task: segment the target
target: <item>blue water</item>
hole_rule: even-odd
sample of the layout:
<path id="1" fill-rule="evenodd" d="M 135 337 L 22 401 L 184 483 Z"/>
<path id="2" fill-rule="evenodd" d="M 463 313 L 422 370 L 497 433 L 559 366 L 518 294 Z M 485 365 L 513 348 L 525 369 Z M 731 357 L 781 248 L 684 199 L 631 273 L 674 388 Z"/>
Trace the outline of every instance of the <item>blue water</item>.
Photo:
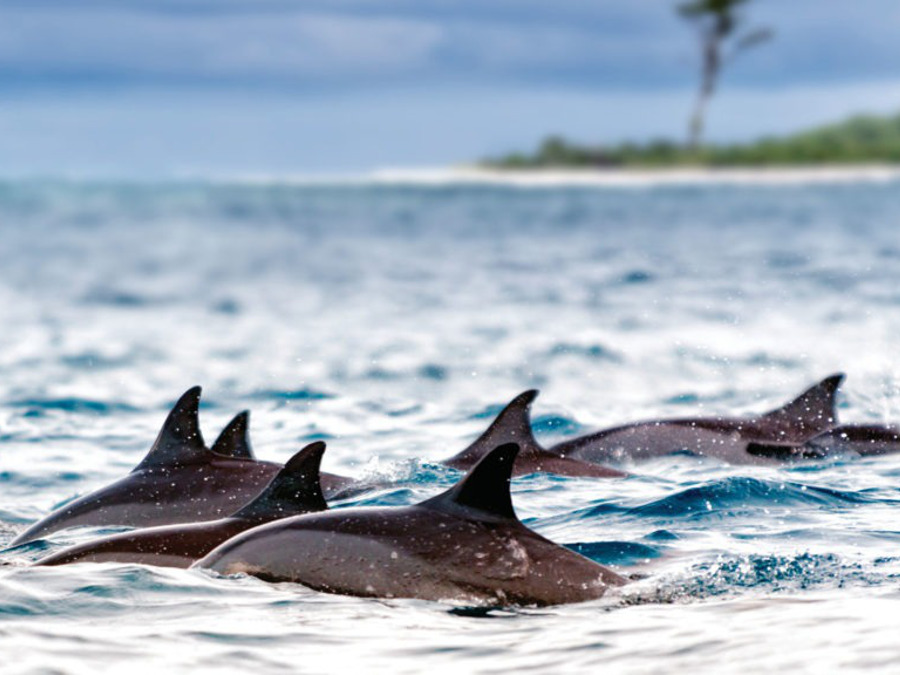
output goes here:
<path id="1" fill-rule="evenodd" d="M 532 386 L 542 391 L 532 410 L 539 439 L 547 443 L 630 420 L 676 415 L 756 413 L 775 407 L 835 370 L 848 373 L 839 402 L 843 422 L 900 421 L 900 183 L 872 184 L 534 189 L 453 185 L 87 184 L 16 182 L 0 185 L 0 546 L 56 505 L 121 476 L 141 460 L 173 400 L 192 384 L 204 385 L 201 424 L 209 442 L 237 410 L 251 408 L 253 444 L 260 458 L 284 460 L 310 439 L 326 439 L 325 469 L 394 483 L 340 505 L 414 503 L 451 484 L 460 475 L 433 463 L 464 448 L 512 396 Z M 896 669 L 900 587 L 900 458 L 845 459 L 781 468 L 736 467 L 684 455 L 629 466 L 630 478 L 602 480 L 533 476 L 514 482 L 515 508 L 530 527 L 636 579 L 600 601 L 553 608 L 474 612 L 422 601 L 378 601 L 319 594 L 294 585 L 216 578 L 200 572 L 111 564 L 32 569 L 25 563 L 98 532 L 76 529 L 0 556 L 0 641 L 6 673 L 95 673 L 131 668 L 199 672 L 477 671 L 742 672 Z"/>

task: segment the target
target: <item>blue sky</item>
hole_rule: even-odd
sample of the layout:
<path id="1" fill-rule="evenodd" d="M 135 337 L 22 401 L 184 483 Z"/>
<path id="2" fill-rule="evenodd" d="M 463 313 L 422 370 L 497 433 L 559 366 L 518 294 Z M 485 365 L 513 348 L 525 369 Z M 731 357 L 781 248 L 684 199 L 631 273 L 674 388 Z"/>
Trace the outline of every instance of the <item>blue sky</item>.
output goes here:
<path id="1" fill-rule="evenodd" d="M 690 28 L 674 14 L 672 0 L 251 0 L 0 0 L 0 173 L 68 175 L 301 174 L 353 172 L 388 166 L 436 166 L 533 146 L 545 133 L 558 132 L 585 141 L 605 142 L 661 136 L 682 137 L 697 77 L 697 42 Z M 776 39 L 737 58 L 724 74 L 721 90 L 710 111 L 709 134 L 714 139 L 741 139 L 793 130 L 863 111 L 887 112 L 900 109 L 900 4 L 894 0 L 756 0 L 747 5 L 748 26 L 772 26 Z"/>

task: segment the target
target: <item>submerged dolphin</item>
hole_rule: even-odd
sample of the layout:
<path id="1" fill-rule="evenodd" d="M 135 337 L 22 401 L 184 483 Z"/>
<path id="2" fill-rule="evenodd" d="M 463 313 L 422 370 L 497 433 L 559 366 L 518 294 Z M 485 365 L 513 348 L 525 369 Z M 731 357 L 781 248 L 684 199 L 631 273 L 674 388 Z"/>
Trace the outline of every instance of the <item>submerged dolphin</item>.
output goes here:
<path id="1" fill-rule="evenodd" d="M 604 463 L 626 460 L 640 460 L 681 451 L 718 458 L 737 464 L 766 464 L 786 459 L 777 453 L 749 452 L 750 447 L 758 450 L 759 443 L 801 443 L 832 428 L 837 422 L 835 399 L 837 389 L 843 379 L 843 374 L 835 374 L 818 383 L 784 406 L 759 416 L 740 418 L 730 417 L 667 419 L 634 423 L 604 430 L 555 445 L 548 450 L 565 458 Z"/>
<path id="2" fill-rule="evenodd" d="M 498 415 L 487 430 L 462 452 L 440 463 L 461 470 L 468 470 L 493 449 L 505 443 L 516 443 L 521 447 L 513 469 L 513 477 L 535 473 L 549 473 L 577 477 L 621 477 L 627 475 L 622 471 L 579 459 L 560 456 L 541 447 L 534 437 L 530 421 L 530 407 L 538 394 L 538 390 L 528 390 L 515 397 Z"/>
<path id="3" fill-rule="evenodd" d="M 256 461 L 261 464 L 272 465 L 275 473 L 282 465 L 272 462 L 262 462 L 256 459 L 249 440 L 249 411 L 243 411 L 234 417 L 224 429 L 210 449 L 214 454 L 237 458 L 242 458 Z M 375 486 L 349 477 L 320 471 L 317 469 L 318 480 L 320 480 L 324 494 L 330 497 L 344 497 L 357 492 L 366 490 Z"/>
<path id="4" fill-rule="evenodd" d="M 226 518 L 205 522 L 154 527 L 116 534 L 70 547 L 42 559 L 36 565 L 59 565 L 80 562 L 124 562 L 186 568 L 228 539 L 250 528 L 281 518 L 328 509 L 319 484 L 319 470 L 325 443 L 316 442 L 307 446 L 292 457 L 259 495 L 251 502 Z"/>
<path id="5" fill-rule="evenodd" d="M 278 463 L 254 460 L 247 438 L 247 412 L 240 413 L 226 428 L 213 446 L 215 452 L 205 447 L 199 427 L 198 411 L 201 387 L 193 387 L 183 394 L 169 414 L 148 454 L 127 476 L 64 505 L 30 527 L 13 540 L 11 545 L 16 546 L 72 526 L 124 526 L 141 527 L 210 520 L 227 516 L 259 494 L 281 467 Z M 353 479 L 323 473 L 322 484 L 326 494 L 346 487 Z"/>
<path id="6" fill-rule="evenodd" d="M 227 574 L 246 573 L 271 581 L 293 581 L 320 591 L 368 597 L 402 597 L 492 605 L 548 605 L 584 601 L 601 597 L 608 587 L 624 584 L 626 580 L 614 572 L 531 531 L 518 520 L 513 509 L 510 492 L 510 480 L 519 447 L 511 442 L 491 450 L 454 488 L 414 506 L 383 508 L 350 508 L 294 517 L 248 530 L 224 543 L 195 565 Z"/>
<path id="7" fill-rule="evenodd" d="M 810 459 L 822 459 L 836 455 L 849 454 L 864 457 L 887 455 L 900 452 L 900 426 L 887 424 L 848 424 L 834 427 L 801 443 L 766 443 L 758 442 L 749 444 L 748 453 L 792 461 Z"/>

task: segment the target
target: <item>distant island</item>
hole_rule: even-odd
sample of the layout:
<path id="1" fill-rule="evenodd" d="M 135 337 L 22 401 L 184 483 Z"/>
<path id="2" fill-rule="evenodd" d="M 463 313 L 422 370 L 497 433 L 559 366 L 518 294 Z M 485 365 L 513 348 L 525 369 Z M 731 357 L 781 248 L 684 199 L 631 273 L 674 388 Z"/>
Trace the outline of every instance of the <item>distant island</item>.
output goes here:
<path id="1" fill-rule="evenodd" d="M 768 137 L 746 144 L 709 144 L 693 149 L 670 140 L 656 140 L 646 143 L 622 143 L 610 146 L 577 144 L 559 136 L 551 136 L 545 139 L 534 153 L 515 153 L 500 157 L 481 160 L 480 167 L 492 169 L 542 169 L 720 167 L 751 167 L 831 164 L 900 163 L 900 114 L 886 117 L 869 115 L 856 116 L 842 122 L 780 137 Z"/>

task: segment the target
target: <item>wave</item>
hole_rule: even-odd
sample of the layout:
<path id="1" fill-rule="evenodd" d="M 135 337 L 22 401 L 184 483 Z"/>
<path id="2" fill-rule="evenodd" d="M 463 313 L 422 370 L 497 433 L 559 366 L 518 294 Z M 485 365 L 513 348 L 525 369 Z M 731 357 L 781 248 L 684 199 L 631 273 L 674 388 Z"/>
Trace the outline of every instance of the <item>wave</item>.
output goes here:
<path id="1" fill-rule="evenodd" d="M 844 559 L 837 555 L 804 552 L 793 555 L 762 555 L 730 556 L 700 563 L 674 574 L 648 577 L 645 581 L 625 589 L 621 600 L 624 605 L 685 602 L 712 598 L 738 596 L 748 588 L 759 594 L 799 591 L 815 588 L 841 588 L 849 586 L 875 586 L 896 582 L 894 575 L 875 570 L 861 563 Z"/>
<path id="2" fill-rule="evenodd" d="M 123 412 L 133 413 L 140 409 L 125 403 L 101 401 L 93 399 L 74 397 L 66 397 L 64 398 L 27 398 L 8 401 L 6 405 L 15 408 L 26 408 L 25 416 L 34 417 L 40 416 L 50 411 L 61 411 L 79 413 L 89 413 L 101 415 Z"/>
<path id="3" fill-rule="evenodd" d="M 629 509 L 626 514 L 637 517 L 700 518 L 709 516 L 718 517 L 733 515 L 734 511 L 773 506 L 846 506 L 873 502 L 874 498 L 862 492 L 846 491 L 797 483 L 771 481 L 745 477 L 729 477 L 699 486 L 688 488 L 657 500 Z"/>
<path id="4" fill-rule="evenodd" d="M 565 544 L 566 547 L 601 564 L 629 566 L 647 562 L 662 555 L 662 549 L 635 542 L 619 541 L 611 541 L 609 542 L 589 542 Z"/>
<path id="5" fill-rule="evenodd" d="M 259 390 L 253 393 L 252 397 L 258 400 L 301 401 L 316 400 L 321 400 L 334 398 L 333 394 L 309 388 L 300 388 L 296 389 L 271 389 Z"/>

